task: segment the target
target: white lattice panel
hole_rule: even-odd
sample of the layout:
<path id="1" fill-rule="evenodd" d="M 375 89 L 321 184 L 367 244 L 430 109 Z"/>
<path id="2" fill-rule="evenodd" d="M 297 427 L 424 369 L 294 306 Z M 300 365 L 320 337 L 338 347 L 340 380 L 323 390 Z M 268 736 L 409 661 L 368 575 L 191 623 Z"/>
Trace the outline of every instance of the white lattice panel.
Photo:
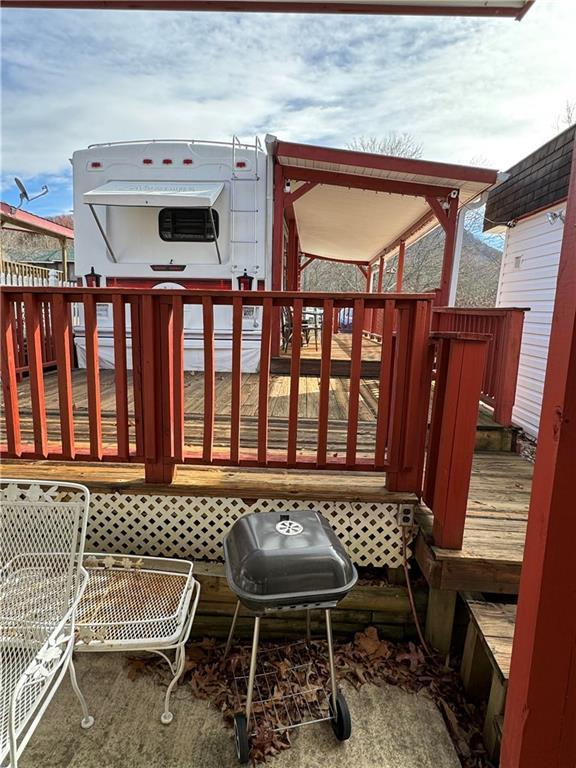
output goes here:
<path id="1" fill-rule="evenodd" d="M 402 563 L 402 532 L 397 522 L 398 505 L 392 504 L 274 499 L 245 500 L 237 498 L 92 493 L 87 536 L 87 550 L 123 554 L 190 558 L 220 561 L 223 557 L 222 539 L 236 520 L 249 512 L 270 510 L 289 511 L 311 509 L 322 513 L 345 544 L 350 556 L 357 565 L 365 565 L 399 567 Z"/>

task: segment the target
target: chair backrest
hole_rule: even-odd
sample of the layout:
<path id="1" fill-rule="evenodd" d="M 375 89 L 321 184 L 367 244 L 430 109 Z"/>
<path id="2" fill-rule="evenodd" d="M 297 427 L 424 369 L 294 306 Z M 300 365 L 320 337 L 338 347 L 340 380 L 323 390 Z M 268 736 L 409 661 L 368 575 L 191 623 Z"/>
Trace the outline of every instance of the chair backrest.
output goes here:
<path id="1" fill-rule="evenodd" d="M 33 628 L 39 641 L 51 634 L 75 599 L 79 583 L 89 504 L 89 490 L 82 485 L 70 483 L 54 483 L 45 481 L 0 479 L 0 613 L 2 620 L 20 627 L 27 625 Z"/>

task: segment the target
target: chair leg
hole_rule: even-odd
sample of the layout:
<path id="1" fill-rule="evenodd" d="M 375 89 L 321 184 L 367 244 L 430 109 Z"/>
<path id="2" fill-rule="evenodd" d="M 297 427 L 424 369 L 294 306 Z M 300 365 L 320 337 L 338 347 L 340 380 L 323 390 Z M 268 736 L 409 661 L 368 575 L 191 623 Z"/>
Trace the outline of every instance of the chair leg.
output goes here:
<path id="1" fill-rule="evenodd" d="M 69 664 L 70 681 L 73 689 L 80 703 L 83 715 L 81 722 L 81 727 L 84 729 L 88 729 L 92 727 L 94 723 L 94 717 L 90 715 L 85 698 L 78 684 L 74 665 L 72 657 Z"/>
<path id="2" fill-rule="evenodd" d="M 171 723 L 173 719 L 173 714 L 170 710 L 170 698 L 172 692 L 184 670 L 186 654 L 185 653 L 185 644 L 181 643 L 177 648 L 176 651 L 174 667 L 174 675 L 172 680 L 169 685 L 165 695 L 164 710 L 160 719 L 162 724 L 167 725 Z"/>

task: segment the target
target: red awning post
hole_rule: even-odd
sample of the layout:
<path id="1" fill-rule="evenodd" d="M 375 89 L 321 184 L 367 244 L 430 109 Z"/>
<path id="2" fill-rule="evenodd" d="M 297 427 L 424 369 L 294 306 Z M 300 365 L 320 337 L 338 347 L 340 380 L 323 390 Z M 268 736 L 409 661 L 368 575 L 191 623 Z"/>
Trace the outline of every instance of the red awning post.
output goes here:
<path id="1" fill-rule="evenodd" d="M 404 240 L 401 240 L 399 245 L 398 260 L 397 264 L 396 281 L 396 292 L 398 293 L 402 292 L 403 280 L 404 267 L 405 249 L 406 244 Z"/>
<path id="2" fill-rule="evenodd" d="M 500 764 L 502 768 L 568 768 L 576 765 L 576 577 L 574 567 L 574 541 L 576 537 L 576 516 L 574 512 L 574 470 L 576 466 L 576 258 L 576 143 L 572 157 L 572 166 L 551 331 L 537 451 L 535 464 L 506 707 Z"/>
<path id="3" fill-rule="evenodd" d="M 385 256 L 381 255 L 379 259 L 378 276 L 377 289 L 377 293 L 382 293 L 383 280 L 383 276 L 385 265 Z"/>
<path id="4" fill-rule="evenodd" d="M 286 286 L 287 290 L 292 291 L 297 290 L 298 255 L 298 246 L 297 227 L 295 218 L 291 218 L 288 222 L 287 267 L 286 273 L 287 277 L 286 282 Z"/>
<path id="5" fill-rule="evenodd" d="M 445 240 L 441 279 L 436 301 L 436 306 L 447 306 L 449 299 L 456 243 L 456 234 L 458 215 L 459 196 L 455 189 L 444 202 L 432 197 L 427 198 L 428 203 L 445 232 Z"/>
<path id="6" fill-rule="evenodd" d="M 277 163 L 274 168 L 273 236 L 272 251 L 271 290 L 282 290 L 283 257 L 284 247 L 284 210 L 285 204 L 284 180 L 281 166 Z M 271 341 L 272 357 L 280 354 L 280 339 L 281 335 L 280 322 L 280 308 L 274 308 L 272 318 Z"/>

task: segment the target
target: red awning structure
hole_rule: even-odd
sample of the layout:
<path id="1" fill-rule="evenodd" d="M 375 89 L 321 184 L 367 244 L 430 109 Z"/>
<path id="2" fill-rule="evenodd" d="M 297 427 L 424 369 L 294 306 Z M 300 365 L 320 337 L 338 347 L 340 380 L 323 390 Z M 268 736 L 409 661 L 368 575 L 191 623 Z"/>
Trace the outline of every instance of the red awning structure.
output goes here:
<path id="1" fill-rule="evenodd" d="M 398 252 L 402 261 L 405 248 L 439 225 L 445 230 L 444 264 L 438 294 L 438 304 L 447 304 L 453 271 L 458 213 L 463 206 L 480 196 L 498 181 L 498 171 L 489 169 L 382 155 L 279 141 L 273 135 L 266 138 L 268 152 L 275 157 L 274 199 L 273 288 L 282 289 L 283 255 L 286 250 L 286 288 L 297 290 L 302 255 L 308 259 L 325 259 L 356 264 L 366 273 L 369 291 L 369 271 L 372 265 Z M 284 229 L 289 235 L 284 249 Z"/>
<path id="2" fill-rule="evenodd" d="M 3 229 L 10 229 L 31 232 L 38 234 L 46 235 L 66 240 L 74 240 L 74 230 L 44 218 L 20 209 L 15 208 L 4 202 L 0 202 L 0 224 Z"/>
<path id="3" fill-rule="evenodd" d="M 249 12 L 366 14 L 501 17 L 520 20 L 536 0 L 346 0 L 230 0 L 3 0 L 4 8 L 17 7 L 96 9 L 191 11 L 216 11 Z"/>

